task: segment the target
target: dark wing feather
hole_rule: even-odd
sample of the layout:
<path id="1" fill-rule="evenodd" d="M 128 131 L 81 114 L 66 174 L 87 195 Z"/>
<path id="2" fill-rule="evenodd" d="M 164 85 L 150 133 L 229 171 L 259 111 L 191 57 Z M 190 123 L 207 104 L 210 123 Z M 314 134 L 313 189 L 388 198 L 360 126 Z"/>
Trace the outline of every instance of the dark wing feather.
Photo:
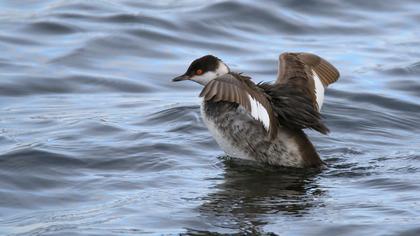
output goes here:
<path id="1" fill-rule="evenodd" d="M 316 72 L 321 80 L 324 86 L 327 87 L 328 85 L 337 81 L 340 75 L 338 70 L 326 60 L 314 54 L 306 53 L 297 53 L 297 58 Z"/>
<path id="2" fill-rule="evenodd" d="M 290 79 L 297 77 L 303 77 L 312 76 L 309 74 L 308 76 L 308 70 L 314 70 L 319 76 L 322 82 L 325 87 L 334 82 L 337 81 L 340 75 L 338 70 L 326 60 L 314 54 L 308 53 L 282 53 L 279 58 L 279 62 L 278 75 L 276 83 L 286 83 L 290 81 Z"/>
<path id="3" fill-rule="evenodd" d="M 236 103 L 243 106 L 248 110 L 251 108 L 249 101 L 246 96 L 247 96 L 246 89 L 243 84 L 239 81 L 232 75 L 228 74 L 229 75 L 222 76 L 218 78 L 211 81 L 204 87 L 199 96 L 204 98 L 205 101 L 211 101 L 215 102 L 224 101 Z"/>
<path id="4" fill-rule="evenodd" d="M 328 85 L 337 81 L 339 77 L 339 73 L 337 69 L 324 59 L 314 54 L 306 53 L 282 53 L 279 58 L 279 64 L 278 75 L 276 83 L 279 84 L 289 84 L 305 93 L 309 95 L 312 101 L 313 106 L 318 109 L 317 96 L 321 96 L 319 98 L 322 104 L 323 98 L 323 91 Z M 316 87 L 316 75 L 321 82 L 324 89 L 318 91 L 322 94 L 317 94 Z"/>
<path id="5" fill-rule="evenodd" d="M 268 131 L 271 138 L 275 137 L 277 133 L 277 127 L 278 123 L 271 106 L 271 104 L 267 98 L 253 82 L 247 77 L 238 74 L 232 73 L 227 74 L 212 80 L 205 86 L 199 96 L 204 98 L 205 101 L 209 101 L 218 102 L 222 101 L 235 103 L 240 105 L 246 109 L 251 115 L 251 116 L 255 118 L 252 114 L 252 110 L 253 108 L 249 96 L 263 106 L 267 112 L 269 119 L 269 127 Z M 261 120 L 260 120 L 263 124 L 265 123 Z"/>
<path id="6" fill-rule="evenodd" d="M 324 134 L 328 134 L 329 130 L 322 121 L 321 116 L 317 109 L 312 104 L 309 96 L 293 86 L 288 84 L 273 84 L 263 83 L 258 85 L 268 95 L 274 111 L 276 114 L 280 125 L 295 129 L 302 129 L 307 128 L 312 129 Z"/>

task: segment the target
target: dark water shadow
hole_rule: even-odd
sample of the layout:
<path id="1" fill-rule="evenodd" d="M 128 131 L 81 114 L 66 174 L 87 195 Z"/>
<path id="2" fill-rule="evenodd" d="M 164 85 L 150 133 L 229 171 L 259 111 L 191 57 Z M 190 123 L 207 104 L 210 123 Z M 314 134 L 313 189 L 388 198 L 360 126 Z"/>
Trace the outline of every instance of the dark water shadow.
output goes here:
<path id="1" fill-rule="evenodd" d="M 215 186 L 216 191 L 203 198 L 203 204 L 197 208 L 203 222 L 209 225 L 211 229 L 187 229 L 186 235 L 219 235 L 221 231 L 229 234 L 233 233 L 241 235 L 275 235 L 275 233 L 269 232 L 264 232 L 263 227 L 271 222 L 273 215 L 277 220 L 283 216 L 289 216 L 300 217 L 310 212 L 312 208 L 322 206 L 322 202 L 319 201 L 319 197 L 325 194 L 325 190 L 321 190 L 317 183 L 316 179 L 321 170 L 305 170 L 290 168 L 280 168 L 265 166 L 255 166 L 255 162 L 249 162 L 224 158 L 222 162 L 225 171 L 223 175 L 223 182 Z M 213 231 L 219 233 L 213 233 L 212 228 L 217 228 Z"/>

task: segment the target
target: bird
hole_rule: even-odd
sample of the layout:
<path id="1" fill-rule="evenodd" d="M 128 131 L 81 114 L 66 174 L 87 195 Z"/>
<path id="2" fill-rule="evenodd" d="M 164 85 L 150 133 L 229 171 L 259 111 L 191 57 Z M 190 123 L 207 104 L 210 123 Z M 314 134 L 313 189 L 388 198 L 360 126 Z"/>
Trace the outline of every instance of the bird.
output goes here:
<path id="1" fill-rule="evenodd" d="M 286 52 L 279 55 L 277 79 L 272 83 L 264 82 L 254 83 L 249 76 L 231 70 L 229 66 L 216 56 L 207 55 L 194 60 L 189 66 L 185 73 L 172 79 L 173 82 L 192 80 L 204 87 L 199 95 L 202 99 L 200 108 L 202 120 L 217 143 L 228 156 L 250 160 L 274 166 L 301 168 L 319 168 L 325 165 L 303 129 L 311 129 L 326 135 L 330 131 L 325 124 L 320 113 L 324 99 L 324 93 L 327 87 L 338 80 L 340 76 L 339 72 L 330 62 L 315 54 L 303 52 Z"/>

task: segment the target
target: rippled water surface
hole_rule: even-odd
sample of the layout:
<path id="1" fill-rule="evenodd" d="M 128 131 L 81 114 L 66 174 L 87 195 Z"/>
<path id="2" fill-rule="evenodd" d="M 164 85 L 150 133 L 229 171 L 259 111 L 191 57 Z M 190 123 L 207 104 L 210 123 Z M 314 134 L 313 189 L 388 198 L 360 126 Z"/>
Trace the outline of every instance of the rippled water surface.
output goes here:
<path id="1" fill-rule="evenodd" d="M 288 1 L 209 1 L 61 0 L 9 1 L 0 1 L 0 235 L 81 235 L 196 234 L 221 233 L 297 235 L 420 235 L 420 81 L 420 3 L 416 0 L 397 1 L 367 0 L 337 1 L 326 0 Z M 169 80 L 184 71 L 191 60 L 210 53 L 222 58 L 233 70 L 247 73 L 256 81 L 273 81 L 277 72 L 277 56 L 283 51 L 307 51 L 322 55 L 339 68 L 342 78 L 328 89 L 323 114 L 331 132 L 327 137 L 311 131 L 307 132 L 328 168 L 319 172 L 258 167 L 225 157 L 202 123 L 199 112 L 199 85 L 191 83 L 173 83 Z"/>

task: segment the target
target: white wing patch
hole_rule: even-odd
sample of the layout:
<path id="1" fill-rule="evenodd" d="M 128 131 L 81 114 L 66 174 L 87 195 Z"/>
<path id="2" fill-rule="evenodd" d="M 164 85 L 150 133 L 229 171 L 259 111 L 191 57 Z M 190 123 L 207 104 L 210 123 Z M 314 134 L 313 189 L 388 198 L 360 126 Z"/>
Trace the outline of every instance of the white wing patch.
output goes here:
<path id="1" fill-rule="evenodd" d="M 322 82 L 317 74 L 317 73 L 313 70 L 312 69 L 313 79 L 315 83 L 315 91 L 316 99 L 318 106 L 318 110 L 321 110 L 321 108 L 323 104 L 324 97 L 324 93 L 325 89 L 323 84 L 322 83 Z"/>
<path id="2" fill-rule="evenodd" d="M 268 131 L 270 127 L 270 120 L 269 115 L 267 111 L 262 104 L 258 102 L 258 101 L 248 94 L 248 98 L 251 106 L 251 116 L 257 120 L 261 121 L 263 124 L 266 130 Z"/>

